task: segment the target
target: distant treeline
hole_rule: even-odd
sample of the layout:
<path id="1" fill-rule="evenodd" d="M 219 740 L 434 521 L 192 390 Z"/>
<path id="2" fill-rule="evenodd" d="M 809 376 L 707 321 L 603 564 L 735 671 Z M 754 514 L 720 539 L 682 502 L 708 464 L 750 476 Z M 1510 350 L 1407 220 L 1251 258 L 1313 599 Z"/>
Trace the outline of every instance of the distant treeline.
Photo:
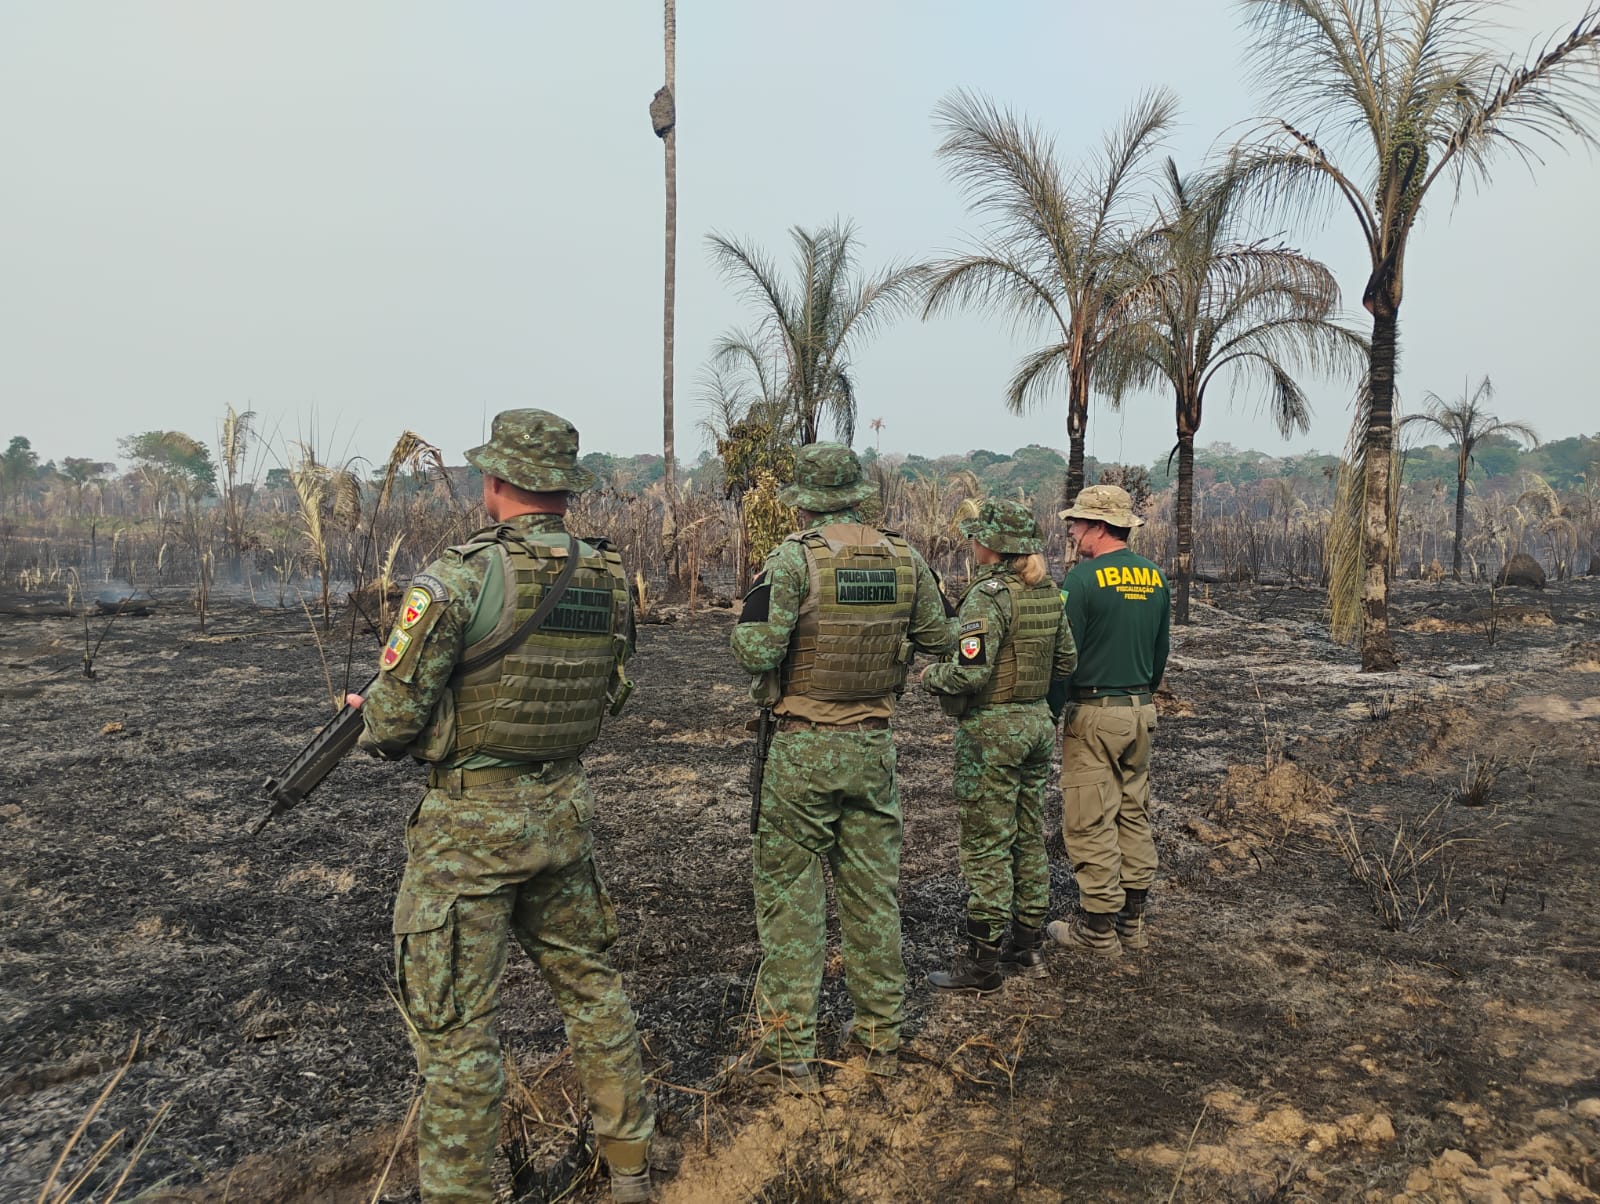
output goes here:
<path id="1" fill-rule="evenodd" d="M 983 448 L 934 458 L 864 450 L 861 457 L 866 465 L 881 461 L 882 467 L 912 482 L 920 478 L 946 479 L 963 470 L 973 473 L 988 494 L 1015 496 L 1019 490 L 1031 497 L 1050 497 L 1060 492 L 1068 464 L 1062 451 L 1034 444 L 1005 453 Z M 1468 478 L 1473 483 L 1504 477 L 1508 482 L 1535 473 L 1557 490 L 1571 490 L 1600 477 L 1600 435 L 1566 437 L 1526 450 L 1505 436 L 1489 436 L 1477 445 Z M 1303 486 L 1329 485 L 1341 460 L 1334 454 L 1273 455 L 1218 442 L 1196 449 L 1196 485 L 1202 488 L 1216 484 L 1240 485 L 1260 480 L 1281 479 Z M 583 463 L 609 484 L 626 491 L 640 491 L 663 479 L 665 463 L 660 455 L 615 456 L 598 452 L 583 456 Z M 1427 444 L 1403 449 L 1403 475 L 1406 482 L 1455 481 L 1457 452 L 1450 446 Z M 680 479 L 689 478 L 702 487 L 716 487 L 721 480 L 721 463 L 715 456 L 703 454 L 693 467 L 680 468 Z M 1176 466 L 1163 457 L 1147 466 L 1150 490 L 1160 493 L 1176 479 Z M 1096 480 L 1108 462 L 1086 457 L 1086 480 Z"/>
<path id="2" fill-rule="evenodd" d="M 1005 453 L 983 448 L 934 458 L 864 450 L 862 460 L 908 480 L 945 479 L 963 471 L 973 473 L 986 494 L 1053 498 L 1061 490 L 1068 462 L 1059 450 L 1034 444 Z M 1536 474 L 1557 490 L 1571 490 L 1600 479 L 1600 434 L 1563 438 L 1526 450 L 1505 436 L 1489 436 L 1477 445 L 1468 479 L 1474 483 Z M 1323 453 L 1274 455 L 1215 442 L 1195 451 L 1196 485 L 1202 489 L 1215 484 L 1239 485 L 1261 480 L 1283 480 L 1306 487 L 1327 486 L 1339 467 L 1339 456 Z M 83 466 L 91 466 L 93 478 L 113 473 L 116 466 L 69 457 L 58 467 L 54 461 L 39 462 L 25 437 L 16 436 L 0 456 L 0 500 L 14 505 L 28 492 L 61 475 L 83 487 Z M 592 451 L 580 460 L 615 492 L 642 493 L 664 478 L 664 459 L 656 454 L 622 456 Z M 1452 447 L 1430 444 L 1403 449 L 1403 471 L 1406 482 L 1455 481 L 1457 455 Z M 679 480 L 701 489 L 721 490 L 722 461 L 704 452 L 692 466 L 680 465 Z M 1162 457 L 1147 467 L 1149 490 L 1161 492 L 1175 480 L 1176 466 Z M 262 483 L 269 489 L 290 487 L 290 469 L 269 468 Z M 1096 480 L 1107 464 L 1091 456 L 1086 458 L 1086 480 Z M 471 469 L 450 469 L 470 489 L 475 483 Z M 209 469 L 209 455 L 196 446 Z"/>

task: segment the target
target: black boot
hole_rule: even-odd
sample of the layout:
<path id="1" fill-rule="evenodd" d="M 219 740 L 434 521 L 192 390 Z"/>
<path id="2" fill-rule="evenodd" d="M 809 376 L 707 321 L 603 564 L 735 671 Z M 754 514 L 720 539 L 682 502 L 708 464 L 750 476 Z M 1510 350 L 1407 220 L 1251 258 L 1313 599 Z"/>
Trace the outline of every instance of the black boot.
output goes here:
<path id="1" fill-rule="evenodd" d="M 991 932 L 986 925 L 979 925 L 970 920 L 967 924 L 968 949 L 965 954 L 957 956 L 951 970 L 930 972 L 926 978 L 932 986 L 944 990 L 966 990 L 981 994 L 999 989 L 1004 981 L 999 969 L 1000 944 L 997 934 Z"/>
<path id="2" fill-rule="evenodd" d="M 1142 950 L 1148 947 L 1149 941 L 1145 931 L 1144 916 L 1148 889 L 1124 888 L 1125 899 L 1123 907 L 1115 916 L 1115 927 L 1122 945 L 1126 948 Z"/>
<path id="3" fill-rule="evenodd" d="M 1033 978 L 1044 977 L 1048 973 L 1042 949 L 1043 935 L 1041 928 L 1024 925 L 1019 921 L 1013 920 L 1007 938 L 1002 946 L 999 956 L 999 965 L 1003 974 Z"/>

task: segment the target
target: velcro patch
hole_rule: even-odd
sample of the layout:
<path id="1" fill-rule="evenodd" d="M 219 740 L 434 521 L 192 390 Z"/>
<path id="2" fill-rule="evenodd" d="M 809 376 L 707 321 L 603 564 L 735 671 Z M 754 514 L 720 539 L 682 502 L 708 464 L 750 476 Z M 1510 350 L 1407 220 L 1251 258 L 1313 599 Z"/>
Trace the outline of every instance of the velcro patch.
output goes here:
<path id="1" fill-rule="evenodd" d="M 401 660 L 412 641 L 412 636 L 398 626 L 392 633 L 380 657 L 380 665 L 383 670 L 392 670 Z"/>
<path id="2" fill-rule="evenodd" d="M 771 585 L 765 573 L 758 576 L 753 586 L 745 593 L 738 623 L 767 622 L 770 614 L 770 597 Z"/>
<path id="3" fill-rule="evenodd" d="M 976 632 L 986 632 L 986 621 L 982 619 L 975 619 L 961 623 L 959 634 L 964 636 Z"/>
<path id="4" fill-rule="evenodd" d="M 540 631 L 585 634 L 602 634 L 611 630 L 613 597 L 610 590 L 574 587 L 568 587 L 551 613 L 540 626 Z"/>
<path id="5" fill-rule="evenodd" d="M 1005 587 L 1003 583 L 996 579 L 991 579 L 982 583 L 981 588 L 985 591 L 992 594 L 997 594 L 1003 591 Z"/>
<path id="6" fill-rule="evenodd" d="M 415 626 L 433 602 L 433 598 L 427 589 L 414 585 L 407 593 L 400 615 L 400 627 L 406 631 Z"/>
<path id="7" fill-rule="evenodd" d="M 880 569 L 840 568 L 835 571 L 835 598 L 840 604 L 863 605 L 894 604 L 897 599 L 897 576 L 894 568 Z"/>
<path id="8" fill-rule="evenodd" d="M 964 635 L 960 640 L 958 646 L 958 663 L 965 665 L 986 665 L 986 653 L 985 640 L 983 634 Z"/>

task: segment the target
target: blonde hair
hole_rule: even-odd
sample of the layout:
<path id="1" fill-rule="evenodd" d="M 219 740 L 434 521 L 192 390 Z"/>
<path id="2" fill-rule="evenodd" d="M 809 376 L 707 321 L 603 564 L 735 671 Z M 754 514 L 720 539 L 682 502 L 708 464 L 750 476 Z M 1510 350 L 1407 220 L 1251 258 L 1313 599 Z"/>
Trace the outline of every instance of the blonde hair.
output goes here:
<path id="1" fill-rule="evenodd" d="M 1044 555 L 1037 553 L 1029 554 L 1010 554 L 1005 557 L 1006 567 L 1017 575 L 1028 589 L 1037 587 L 1049 577 L 1048 567 Z"/>

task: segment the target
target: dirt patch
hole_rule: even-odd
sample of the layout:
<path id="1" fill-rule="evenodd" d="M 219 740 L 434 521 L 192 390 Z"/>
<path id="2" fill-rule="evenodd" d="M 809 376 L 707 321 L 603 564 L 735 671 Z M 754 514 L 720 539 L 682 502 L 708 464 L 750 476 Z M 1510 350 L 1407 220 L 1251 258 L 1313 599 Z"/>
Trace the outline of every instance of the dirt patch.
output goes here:
<path id="1" fill-rule="evenodd" d="M 1216 588 L 1175 640 L 1172 697 L 1162 696 L 1153 813 L 1164 864 L 1150 912 L 1153 949 L 1107 967 L 1051 958 L 1052 975 L 979 1000 L 936 997 L 923 979 L 957 948 L 962 914 L 949 724 L 920 693 L 907 694 L 896 726 L 907 827 L 901 890 L 910 1011 L 902 1075 L 887 1083 L 830 1063 L 822 1101 L 779 1101 L 720 1085 L 718 1067 L 744 1043 L 746 1002 L 759 955 L 751 912 L 744 776 L 745 685 L 726 652 L 727 611 L 643 629 L 636 698 L 587 761 L 600 801 L 596 844 L 624 933 L 614 952 L 639 1014 L 658 1104 L 666 1200 L 1108 1200 L 1321 1200 L 1586 1199 L 1600 1181 L 1600 725 L 1590 663 L 1600 664 L 1600 582 L 1555 582 L 1539 601 L 1551 624 L 1502 620 L 1490 644 L 1473 588 L 1408 582 L 1394 594 L 1401 672 L 1368 676 L 1323 633 L 1317 593 Z M 368 1201 L 392 1154 L 383 1200 L 414 1200 L 414 1153 L 402 1135 L 416 1082 L 388 989 L 389 923 L 404 817 L 420 789 L 416 767 L 352 759 L 302 809 L 247 841 L 260 786 L 327 712 L 322 662 L 301 615 L 239 606 L 218 610 L 205 639 L 178 607 L 118 622 L 101 648 L 97 681 L 81 678 L 81 626 L 62 618 L 0 619 L 0 731 L 7 743 L 0 790 L 0 1198 L 33 1199 L 66 1141 L 142 1033 L 138 1055 L 66 1163 L 69 1176 L 105 1141 L 112 1179 L 163 1106 L 169 1106 L 124 1191 L 169 1200 Z M 603 1199 L 583 1149 L 580 1102 L 556 1013 L 530 965 L 514 959 L 505 983 L 501 1031 L 522 1084 L 508 1122 L 504 1182 L 528 1199 Z M 1336 822 L 1389 833 L 1443 806 L 1462 836 L 1437 855 L 1450 866 L 1450 901 L 1411 930 L 1386 928 L 1337 847 Z M 820 1051 L 832 1059 L 849 1005 L 836 956 L 827 960 Z M 1056 911 L 1075 899 L 1069 867 L 1051 866 Z M 1481 801 L 1456 802 L 1476 766 L 1493 768 Z"/>

